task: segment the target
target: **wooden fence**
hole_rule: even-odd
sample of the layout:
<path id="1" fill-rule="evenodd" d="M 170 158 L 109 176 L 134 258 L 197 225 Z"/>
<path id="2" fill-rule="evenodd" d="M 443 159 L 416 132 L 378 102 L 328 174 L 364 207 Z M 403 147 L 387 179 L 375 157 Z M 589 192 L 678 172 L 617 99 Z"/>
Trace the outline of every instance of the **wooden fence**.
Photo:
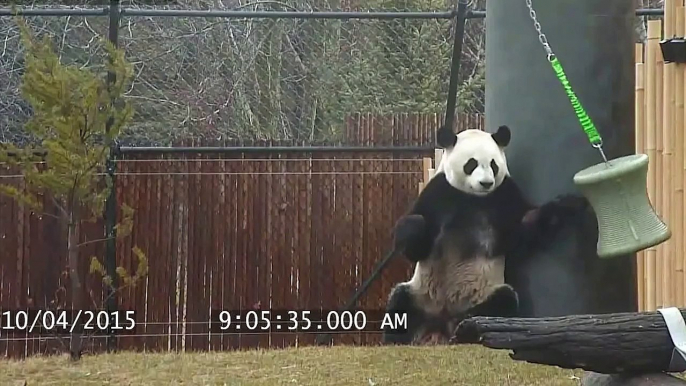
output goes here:
<path id="1" fill-rule="evenodd" d="M 140 247 L 150 259 L 147 281 L 118 293 L 119 309 L 136 311 L 136 333 L 120 332 L 117 344 L 118 349 L 147 350 L 212 350 L 311 344 L 316 334 L 267 333 L 263 334 L 211 334 L 208 325 L 211 310 L 281 309 L 298 310 L 339 309 L 363 282 L 390 246 L 391 227 L 417 195 L 424 174 L 422 157 L 434 154 L 413 152 L 373 153 L 278 154 L 267 150 L 255 154 L 174 156 L 128 156 L 117 163 L 117 205 L 126 203 L 135 210 L 133 234 L 117 242 L 117 264 L 135 271 L 134 245 Z M 69 307 L 70 291 L 66 274 L 65 241 L 57 224 L 51 217 L 34 214 L 7 197 L 0 197 L 0 309 Z M 435 132 L 443 117 L 438 115 L 381 117 L 359 115 L 348 119 L 345 145 L 433 146 Z M 0 350 L 5 356 L 16 357 L 62 350 L 61 340 L 47 334 L 31 334 L 4 331 L 0 339 Z M 358 303 L 364 310 L 383 310 L 390 288 L 398 281 L 408 280 L 411 266 L 401 259 L 391 265 Z M 378 332 L 334 335 L 334 343 L 372 344 L 380 339 Z M 93 308 L 103 305 L 103 285 L 92 273 L 85 284 Z M 94 243 L 83 246 L 81 271 L 87 273 L 90 256 L 104 256 L 104 243 Z M 103 238 L 103 223 L 83 224 L 81 242 Z M 457 128 L 483 127 L 482 117 L 459 116 L 456 123 Z M 0 167 L 0 182 L 22 184 L 15 171 Z M 104 350 L 104 335 L 94 335 L 87 342 L 88 351 Z M 46 212 L 54 211 L 45 197 Z"/>
<path id="2" fill-rule="evenodd" d="M 686 64 L 665 62 L 660 46 L 660 39 L 686 35 L 686 10 L 683 0 L 666 0 L 664 19 L 648 21 L 648 39 L 645 45 L 638 44 L 636 50 L 636 151 L 649 155 L 648 189 L 649 197 L 657 212 L 672 229 L 673 237 L 666 242 L 637 254 L 637 272 L 639 309 L 648 311 L 667 306 L 686 307 L 686 288 L 684 270 L 686 263 L 684 236 L 686 221 L 684 217 L 684 174 L 686 170 L 684 125 L 686 121 L 684 105 L 685 97 Z"/>

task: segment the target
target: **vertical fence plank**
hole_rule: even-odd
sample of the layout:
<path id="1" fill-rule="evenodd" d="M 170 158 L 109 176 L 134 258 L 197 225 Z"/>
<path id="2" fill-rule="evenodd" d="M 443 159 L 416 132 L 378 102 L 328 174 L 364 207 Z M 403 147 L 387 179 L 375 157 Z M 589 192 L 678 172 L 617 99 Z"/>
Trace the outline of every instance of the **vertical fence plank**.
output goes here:
<path id="1" fill-rule="evenodd" d="M 202 273 L 202 269 L 201 265 L 203 256 L 200 253 L 201 235 L 205 232 L 204 225 L 205 223 L 202 211 L 202 187 L 199 174 L 201 166 L 200 155 L 196 155 L 189 160 L 190 181 L 189 194 L 190 209 L 189 212 L 189 257 L 187 265 L 187 277 L 186 281 L 187 291 L 186 295 L 189 300 L 186 304 L 186 315 L 187 331 L 185 335 L 186 343 L 186 351 L 195 351 L 201 349 L 201 341 L 199 323 L 203 321 L 198 317 L 199 311 L 202 281 L 201 277 Z"/>
<path id="2" fill-rule="evenodd" d="M 266 166 L 270 162 L 268 154 L 261 154 L 255 162 L 257 167 L 256 173 L 256 191 L 254 203 L 254 215 L 257 220 L 255 231 L 256 240 L 255 241 L 257 249 L 255 255 L 259 261 L 258 272 L 256 279 L 257 289 L 256 297 L 259 305 L 258 308 L 264 310 L 270 308 L 271 271 L 270 266 L 270 256 L 268 252 L 268 226 L 267 209 L 263 200 L 269 197 L 269 193 L 265 192 L 268 175 L 266 173 Z M 262 348 L 268 348 L 270 341 L 269 331 L 260 331 L 258 345 Z"/>
<path id="3" fill-rule="evenodd" d="M 331 267 L 332 261 L 338 253 L 335 247 L 335 205 L 333 191 L 333 175 L 334 167 L 331 154 L 322 155 L 320 174 L 321 176 L 321 189 L 318 194 L 321 194 L 320 206 L 321 226 L 321 252 L 318 257 L 318 266 L 320 270 L 318 274 L 321 305 L 322 310 L 328 310 L 335 309 L 337 304 L 336 289 L 332 284 L 333 280 Z M 338 336 L 334 335 L 333 343 L 339 343 Z"/>
<path id="4" fill-rule="evenodd" d="M 312 212 L 312 174 L 313 154 L 311 153 L 306 155 L 301 162 L 301 172 L 304 173 L 301 177 L 299 209 L 298 210 L 302 220 L 302 225 L 300 234 L 301 238 L 301 252 L 304 259 L 304 264 L 301 268 L 300 273 L 301 277 L 300 281 L 301 295 L 303 299 L 302 308 L 311 312 L 315 310 L 318 298 L 313 287 L 314 282 L 312 277 L 316 277 L 317 272 L 312 269 L 314 262 L 314 255 L 311 247 L 314 224 Z M 298 346 L 312 345 L 316 335 L 311 333 L 301 334 L 298 338 Z"/>
<path id="5" fill-rule="evenodd" d="M 159 172 L 164 173 L 160 178 L 161 201 L 160 206 L 161 215 L 158 230 L 160 234 L 160 258 L 164 260 L 165 264 L 163 271 L 158 279 L 159 287 L 163 290 L 163 295 L 160 295 L 161 308 L 158 321 L 160 334 L 165 335 L 160 340 L 159 351 L 170 350 L 171 346 L 171 337 L 170 335 L 176 288 L 175 281 L 176 266 L 174 237 L 175 223 L 175 213 L 172 213 L 175 189 L 175 176 L 170 174 L 176 170 L 176 162 L 174 162 L 171 155 L 166 155 L 162 157 L 163 161 Z"/>
<path id="6" fill-rule="evenodd" d="M 9 291 L 11 287 L 8 283 L 8 278 L 10 275 L 10 270 L 7 262 L 13 257 L 11 253 L 7 253 L 10 249 L 8 243 L 15 237 L 8 222 L 12 210 L 11 206 L 10 199 L 4 195 L 0 195 L 0 308 L 4 310 L 10 308 L 8 301 L 11 297 Z M 0 181 L 4 184 L 9 183 L 10 168 L 5 163 L 0 163 Z M 0 339 L 0 354 L 8 357 L 9 340 L 7 340 L 10 335 L 8 331 Z"/>
<path id="7" fill-rule="evenodd" d="M 231 155 L 224 163 L 224 170 L 227 174 L 224 188 L 225 190 L 226 223 L 224 259 L 225 269 L 223 273 L 224 281 L 224 295 L 222 305 L 222 310 L 239 310 L 240 294 L 237 294 L 237 283 L 239 276 L 237 272 L 238 251 L 237 236 L 237 210 L 238 192 L 237 183 L 239 176 L 235 174 L 237 162 L 235 156 Z M 237 349 L 241 346 L 237 335 L 226 333 L 224 336 L 224 348 L 229 349 Z"/>
<path id="8" fill-rule="evenodd" d="M 323 177 L 321 173 L 324 169 L 323 159 L 324 155 L 314 152 L 311 156 L 310 174 L 308 191 L 310 220 L 311 227 L 309 230 L 310 235 L 308 251 L 309 257 L 309 273 L 308 271 L 310 293 L 309 298 L 308 310 L 315 314 L 322 310 L 322 292 L 324 288 L 322 285 L 322 241 L 327 239 L 323 223 L 322 203 Z M 307 334 L 303 340 L 303 344 L 314 343 L 316 334 Z"/>
<path id="9" fill-rule="evenodd" d="M 309 252 L 309 235 L 310 227 L 307 209 L 308 193 L 307 187 L 309 178 L 308 173 L 309 170 L 310 156 L 306 154 L 301 154 L 295 162 L 297 166 L 296 191 L 296 198 L 293 204 L 297 213 L 297 221 L 298 225 L 296 249 L 296 253 L 299 257 L 297 275 L 298 279 L 298 310 L 309 310 L 311 305 L 310 300 L 311 291 L 310 284 L 310 274 L 311 256 Z M 306 336 L 311 334 L 297 334 L 297 344 L 300 346 L 307 341 Z"/>
<path id="10" fill-rule="evenodd" d="M 151 243 L 146 253 L 153 256 L 153 260 L 157 263 L 160 273 L 168 270 L 168 255 L 162 246 L 162 240 L 164 236 L 162 231 L 163 203 L 162 187 L 163 179 L 161 170 L 167 167 L 163 157 L 158 156 L 153 158 L 150 169 L 154 175 L 151 179 L 150 206 L 151 213 L 150 217 Z M 151 338 L 148 342 L 147 349 L 153 351 L 159 351 L 164 345 L 164 314 L 167 286 L 159 275 L 148 275 L 146 297 L 148 305 L 147 318 L 147 330 Z"/>

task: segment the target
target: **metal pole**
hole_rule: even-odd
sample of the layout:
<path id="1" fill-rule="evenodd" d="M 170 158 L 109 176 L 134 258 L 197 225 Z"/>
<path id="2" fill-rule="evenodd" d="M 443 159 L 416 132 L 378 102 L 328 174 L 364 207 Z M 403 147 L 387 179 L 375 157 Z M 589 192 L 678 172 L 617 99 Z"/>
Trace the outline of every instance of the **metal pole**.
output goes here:
<path id="1" fill-rule="evenodd" d="M 11 8 L 0 8 L 0 16 L 12 16 L 16 15 L 27 16 L 108 16 L 108 8 L 84 9 L 73 8 L 65 9 L 23 9 L 17 6 L 17 11 L 13 12 Z"/>
<path id="2" fill-rule="evenodd" d="M 208 10 L 174 10 L 152 9 L 133 9 L 126 8 L 122 9 L 122 16 L 166 17 L 189 17 L 222 18 L 240 18 L 295 19 L 436 19 L 441 18 L 448 19 L 454 17 L 454 11 L 446 12 L 350 12 L 326 11 L 318 12 L 296 11 L 230 11 Z"/>
<path id="3" fill-rule="evenodd" d="M 120 8 L 120 15 L 127 16 L 176 17 L 208 17 L 231 18 L 312 18 L 347 19 L 374 19 L 413 18 L 445 19 L 454 17 L 454 12 L 297 12 L 261 11 L 225 11 L 171 10 L 145 10 Z M 14 14 L 10 8 L 0 8 L 0 16 L 20 15 L 25 16 L 108 16 L 109 8 L 87 9 L 20 9 Z M 661 8 L 636 9 L 636 16 L 663 16 L 665 11 Z M 465 19 L 483 19 L 487 16 L 485 10 L 471 10 L 465 15 Z"/>
<path id="4" fill-rule="evenodd" d="M 120 147 L 121 154 L 204 154 L 212 153 L 219 154 L 227 154 L 236 153 L 240 154 L 253 153 L 338 153 L 344 152 L 359 153 L 387 153 L 410 152 L 433 153 L 435 149 L 433 146 L 385 146 L 371 147 L 367 146 L 363 147 L 357 146 L 233 146 L 229 147 Z"/>
<path id="5" fill-rule="evenodd" d="M 118 151 L 116 145 L 111 148 L 110 155 L 107 164 L 107 172 L 112 184 L 105 206 L 105 230 L 107 237 L 105 248 L 105 267 L 107 274 L 111 279 L 111 285 L 108 289 L 107 294 L 106 308 L 110 316 L 117 309 L 116 292 L 115 292 L 118 285 L 116 269 L 116 224 L 117 220 L 116 215 L 117 208 L 116 199 L 116 178 L 115 174 L 116 164 L 116 159 Z M 118 33 L 120 17 L 119 0 L 110 0 L 109 17 L 109 30 L 108 39 L 116 48 L 118 44 Z M 116 344 L 114 332 L 111 328 L 114 322 L 112 319 L 108 329 L 107 344 L 107 350 L 111 351 L 116 349 Z M 116 77 L 114 73 L 109 71 L 107 75 L 108 84 L 112 84 L 116 81 Z M 106 130 L 109 131 L 113 122 L 113 117 L 107 121 Z"/>
<path id="6" fill-rule="evenodd" d="M 466 22 L 465 16 L 467 12 L 468 4 L 466 0 L 458 0 L 458 5 L 455 20 L 455 32 L 452 55 L 451 66 L 451 70 L 448 93 L 445 121 L 445 126 L 453 129 L 454 125 L 455 111 L 459 74 L 460 69 L 465 26 Z"/>

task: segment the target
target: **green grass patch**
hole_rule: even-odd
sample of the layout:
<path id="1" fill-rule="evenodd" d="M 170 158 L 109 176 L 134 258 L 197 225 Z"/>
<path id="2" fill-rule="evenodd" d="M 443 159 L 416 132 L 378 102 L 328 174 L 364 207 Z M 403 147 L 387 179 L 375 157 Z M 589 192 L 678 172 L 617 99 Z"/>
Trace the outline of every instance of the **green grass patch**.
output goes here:
<path id="1" fill-rule="evenodd" d="M 510 360 L 507 351 L 491 350 L 478 346 L 394 347 L 369 347 L 337 346 L 223 352 L 170 354 L 166 353 L 123 353 L 86 356 L 79 362 L 70 362 L 67 356 L 31 357 L 24 360 L 0 360 L 0 385 L 12 385 L 18 381 L 27 381 L 28 385 L 221 385 L 406 385 L 418 386 L 444 384 L 477 386 L 486 385 L 519 385 L 536 386 L 579 385 L 579 372 L 548 366 L 536 365 Z"/>

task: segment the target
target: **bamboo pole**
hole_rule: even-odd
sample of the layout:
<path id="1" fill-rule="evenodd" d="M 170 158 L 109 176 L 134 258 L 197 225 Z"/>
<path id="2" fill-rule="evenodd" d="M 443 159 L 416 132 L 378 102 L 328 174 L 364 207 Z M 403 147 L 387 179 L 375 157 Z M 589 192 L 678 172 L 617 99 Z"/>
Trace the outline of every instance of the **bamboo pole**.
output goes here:
<path id="1" fill-rule="evenodd" d="M 674 177 L 673 170 L 674 128 L 673 124 L 674 120 L 675 100 L 674 88 L 676 63 L 663 63 L 662 125 L 657 128 L 662 131 L 662 181 L 661 188 L 663 220 L 670 224 L 672 215 L 671 211 L 674 194 L 672 181 Z M 661 245 L 662 253 L 662 278 L 660 282 L 662 287 L 662 307 L 674 306 L 674 282 L 672 278 L 674 270 L 673 240 L 669 239 Z M 675 21 L 677 0 L 664 0 L 664 37 L 674 37 L 676 30 Z"/>
<path id="2" fill-rule="evenodd" d="M 656 138 L 656 128 L 657 116 L 656 112 L 657 76 L 657 50 L 659 50 L 659 43 L 661 28 L 661 20 L 649 20 L 647 24 L 647 35 L 645 69 L 645 86 L 646 104 L 645 127 L 646 135 L 645 146 L 646 152 L 649 158 L 649 170 L 647 178 L 647 185 L 649 198 L 657 208 L 656 201 L 656 177 L 657 161 Z M 649 247 L 645 252 L 646 260 L 644 275 L 645 281 L 644 285 L 645 291 L 645 306 L 647 311 L 655 310 L 657 304 L 655 283 L 657 250 L 657 246 Z"/>
<path id="3" fill-rule="evenodd" d="M 641 43 L 635 43 L 635 61 L 636 65 L 635 76 L 636 74 L 635 83 L 635 104 L 636 108 L 635 112 L 636 138 L 635 136 L 636 152 L 641 153 L 645 152 L 645 79 L 645 71 L 644 54 L 645 46 Z"/>
<path id="4" fill-rule="evenodd" d="M 676 102 L 680 105 L 677 112 L 681 120 L 677 126 L 676 130 L 677 136 L 676 140 L 679 141 L 679 145 L 681 146 L 678 159 L 682 160 L 682 169 L 680 175 L 677 179 L 678 187 L 678 200 L 681 207 L 680 220 L 675 220 L 677 221 L 675 232 L 678 236 L 678 256 L 681 258 L 682 270 L 681 274 L 682 278 L 681 284 L 683 285 L 683 300 L 686 304 L 686 271 L 686 250 L 686 219 L 683 218 L 686 214 L 686 193 L 684 192 L 686 189 L 686 135 L 683 131 L 686 124 L 686 113 L 684 105 L 686 102 L 686 64 L 679 64 L 679 75 L 682 79 L 676 78 L 679 83 L 677 87 L 682 88 L 680 100 Z M 680 13 L 683 20 L 678 28 L 677 33 L 682 36 L 686 35 L 686 7 L 680 7 Z"/>
<path id="5" fill-rule="evenodd" d="M 656 208 L 659 215 L 664 216 L 664 212 L 662 192 L 662 186 L 664 179 L 663 152 L 664 154 L 663 132 L 662 128 L 664 123 L 663 109 L 664 101 L 664 61 L 658 44 L 655 48 L 656 70 L 656 104 L 655 108 L 656 114 L 655 129 L 654 127 L 655 135 L 656 159 L 655 180 L 656 189 L 655 193 L 656 203 Z M 656 253 L 655 278 L 656 286 L 655 290 L 656 296 L 656 307 L 663 307 L 664 297 L 662 283 L 664 279 L 663 261 L 664 260 L 664 243 L 657 246 Z"/>
<path id="6" fill-rule="evenodd" d="M 645 153 L 645 98 L 644 65 L 643 61 L 644 49 L 644 44 L 636 44 L 635 53 L 636 68 L 635 73 L 636 78 L 635 85 L 635 111 L 636 153 Z M 644 250 L 637 253 L 637 260 L 636 264 L 637 268 L 637 289 L 638 311 L 645 311 L 645 261 L 646 255 Z"/>
<path id="7" fill-rule="evenodd" d="M 684 228 L 683 224 L 684 210 L 684 135 L 683 131 L 685 119 L 684 114 L 685 90 L 684 86 L 686 65 L 677 63 L 675 73 L 675 80 L 674 143 L 674 162 L 673 166 L 674 176 L 673 183 L 674 194 L 673 201 L 674 205 L 673 214 L 670 225 L 673 229 L 675 269 L 674 276 L 674 283 L 676 295 L 676 307 L 685 307 L 686 293 L 684 269 Z M 676 8 L 675 25 L 676 34 L 682 36 L 686 35 L 686 8 L 681 4 Z"/>

